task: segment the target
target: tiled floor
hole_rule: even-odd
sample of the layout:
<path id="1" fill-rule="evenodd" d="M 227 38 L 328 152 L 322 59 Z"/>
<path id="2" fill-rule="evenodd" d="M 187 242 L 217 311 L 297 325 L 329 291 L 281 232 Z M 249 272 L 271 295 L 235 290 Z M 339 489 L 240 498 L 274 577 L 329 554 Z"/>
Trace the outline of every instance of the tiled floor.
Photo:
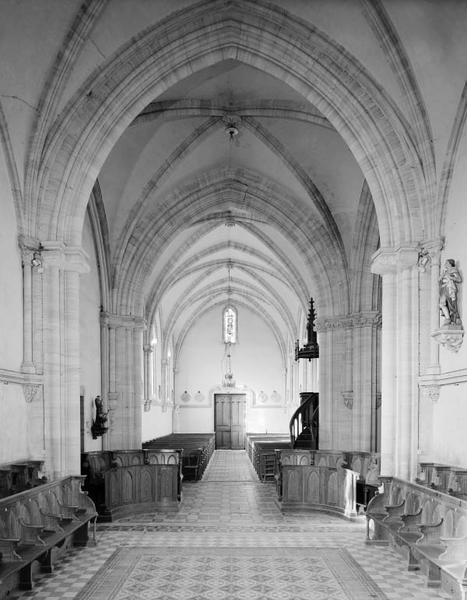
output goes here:
<path id="1" fill-rule="evenodd" d="M 41 579 L 32 592 L 17 593 L 13 598 L 32 598 L 39 600 L 78 599 L 107 600 L 161 600 L 171 598 L 178 600 L 245 598 L 249 600 L 296 600 L 302 596 L 314 600 L 323 598 L 341 600 L 356 599 L 355 595 L 340 588 L 328 593 L 331 584 L 323 555 L 339 552 L 358 564 L 373 583 L 376 593 L 367 597 L 395 600 L 436 600 L 448 598 L 437 590 L 427 588 L 423 575 L 407 572 L 405 562 L 389 548 L 365 546 L 365 521 L 351 523 L 336 517 L 318 513 L 281 513 L 275 501 L 274 484 L 259 482 L 244 451 L 216 451 L 202 481 L 184 484 L 182 507 L 178 513 L 154 513 L 136 516 L 98 527 L 97 546 L 74 550 L 63 562 L 57 565 L 55 573 Z M 300 592 L 300 586 L 283 586 L 280 592 L 263 583 L 259 574 L 258 584 L 242 591 L 241 586 L 222 585 L 222 573 L 232 581 L 234 564 L 240 574 L 238 581 L 245 582 L 245 569 L 253 569 L 256 560 L 263 570 L 277 568 L 277 555 L 290 558 L 294 553 L 298 561 L 313 557 L 317 565 L 324 561 L 312 580 L 312 569 L 307 570 L 308 592 Z M 123 559 L 123 566 L 131 552 L 139 554 L 137 567 L 126 580 L 126 587 L 103 593 L 89 583 L 100 568 L 102 574 Z M 164 571 L 163 562 L 170 558 L 179 560 L 177 574 L 189 572 L 184 584 L 172 585 L 174 580 L 169 571 Z M 219 588 L 211 588 L 206 575 L 217 569 Z M 187 556 L 195 557 L 200 564 L 183 569 Z M 155 582 L 148 587 L 149 578 L 141 575 L 145 570 Z M 291 574 L 284 571 L 284 578 Z"/>

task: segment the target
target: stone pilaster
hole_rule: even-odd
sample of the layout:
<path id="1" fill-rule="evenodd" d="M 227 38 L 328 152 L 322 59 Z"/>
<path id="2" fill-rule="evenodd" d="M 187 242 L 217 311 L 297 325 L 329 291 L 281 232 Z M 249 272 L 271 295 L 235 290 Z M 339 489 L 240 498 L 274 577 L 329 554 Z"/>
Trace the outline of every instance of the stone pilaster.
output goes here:
<path id="1" fill-rule="evenodd" d="M 26 373 L 33 374 L 42 372 L 42 356 L 38 357 L 34 349 L 37 344 L 37 338 L 42 328 L 42 294 L 38 295 L 38 291 L 42 292 L 42 278 L 43 268 L 41 250 L 41 245 L 37 240 L 20 236 L 19 243 L 22 259 L 23 287 L 23 358 L 21 368 L 21 372 Z"/>
<path id="2" fill-rule="evenodd" d="M 319 334 L 320 352 L 320 447 L 328 449 L 346 449 L 370 451 L 375 445 L 376 428 L 375 424 L 376 410 L 377 372 L 378 368 L 377 355 L 378 330 L 381 324 L 381 314 L 375 311 L 362 312 L 338 317 L 318 319 L 316 325 Z"/>
<path id="3" fill-rule="evenodd" d="M 382 399 L 381 474 L 411 480 L 416 476 L 418 436 L 417 430 L 418 416 L 418 392 L 417 388 L 419 331 L 419 311 L 418 268 L 419 248 L 410 246 L 394 249 L 381 249 L 373 257 L 372 272 L 382 275 L 383 291 L 382 318 L 382 370 L 381 385 Z"/>
<path id="4" fill-rule="evenodd" d="M 80 393 L 79 370 L 79 274 L 88 271 L 87 261 L 82 249 L 75 247 L 69 247 L 59 242 L 45 242 L 42 246 L 41 256 L 43 272 L 43 285 L 42 304 L 43 308 L 44 428 L 46 467 L 49 477 L 55 478 L 80 472 L 80 412 L 79 397 Z"/>
<path id="5" fill-rule="evenodd" d="M 149 411 L 155 394 L 154 383 L 154 345 L 148 340 L 146 335 L 146 342 L 143 347 L 144 357 L 144 411 Z"/>
<path id="6" fill-rule="evenodd" d="M 103 370 L 102 395 L 109 411 L 109 428 L 104 440 L 104 448 L 109 449 L 131 449 L 141 447 L 141 410 L 143 402 L 143 333 L 145 326 L 144 318 L 125 315 L 119 315 L 101 312 L 101 339 L 105 341 L 102 347 L 102 362 L 106 365 Z"/>
<path id="7" fill-rule="evenodd" d="M 317 319 L 315 326 L 318 333 L 318 340 L 320 349 L 319 370 L 320 394 L 320 449 L 350 449 L 352 436 L 350 412 L 343 402 L 342 391 L 346 391 L 346 372 L 345 368 L 346 354 L 346 330 L 349 324 L 347 317 Z"/>

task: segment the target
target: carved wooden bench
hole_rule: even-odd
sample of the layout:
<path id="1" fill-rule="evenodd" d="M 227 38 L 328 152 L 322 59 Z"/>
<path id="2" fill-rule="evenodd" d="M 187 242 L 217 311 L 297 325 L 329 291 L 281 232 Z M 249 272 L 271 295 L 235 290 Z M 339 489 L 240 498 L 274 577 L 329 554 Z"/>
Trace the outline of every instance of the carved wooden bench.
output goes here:
<path id="1" fill-rule="evenodd" d="M 197 479 L 201 478 L 211 458 L 215 448 L 215 436 L 211 433 L 207 434 L 193 433 L 178 433 L 176 434 L 170 434 L 143 443 L 143 451 L 150 450 L 173 448 L 183 450 L 182 467 L 183 474 L 188 480 L 192 478 L 194 472 L 196 471 Z M 192 454 L 198 454 L 197 463 L 197 469 L 193 469 L 193 460 L 188 457 Z"/>
<path id="2" fill-rule="evenodd" d="M 418 470 L 417 483 L 456 497 L 467 500 L 467 469 L 465 469 L 454 466 L 434 463 L 423 462 L 419 464 Z"/>
<path id="3" fill-rule="evenodd" d="M 16 587 L 29 590 L 33 587 L 34 566 L 38 561 L 42 572 L 52 572 L 54 562 L 72 545 L 85 546 L 89 537 L 89 523 L 93 523 L 93 538 L 95 542 L 95 524 L 97 513 L 93 502 L 81 488 L 82 476 L 70 476 L 8 497 L 0 500 L 0 596 L 6 595 Z"/>
<path id="4" fill-rule="evenodd" d="M 45 483 L 46 479 L 40 476 L 40 472 L 44 461 L 34 460 L 10 463 L 0 465 L 0 499 Z"/>
<path id="5" fill-rule="evenodd" d="M 467 592 L 467 502 L 427 487 L 393 478 L 381 478 L 385 490 L 370 501 L 367 512 L 367 544 L 390 544 L 407 559 L 408 570 L 419 570 L 426 575 L 427 587 L 441 587 L 457 600 L 465 600 Z"/>
<path id="6" fill-rule="evenodd" d="M 86 453 L 82 455 L 82 471 L 85 476 L 85 486 L 96 505 L 100 522 L 111 521 L 131 513 L 159 510 L 170 511 L 178 510 L 182 496 L 181 481 L 181 458 L 182 454 L 181 450 L 149 448 L 142 450 L 117 450 Z"/>

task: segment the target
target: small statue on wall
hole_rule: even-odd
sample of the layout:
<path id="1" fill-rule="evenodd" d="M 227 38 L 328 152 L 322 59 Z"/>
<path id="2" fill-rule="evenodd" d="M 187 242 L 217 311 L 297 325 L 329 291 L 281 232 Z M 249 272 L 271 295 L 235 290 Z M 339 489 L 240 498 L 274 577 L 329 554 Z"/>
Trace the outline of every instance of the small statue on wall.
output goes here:
<path id="1" fill-rule="evenodd" d="M 96 439 L 100 436 L 107 432 L 108 428 L 107 422 L 108 418 L 108 410 L 106 413 L 104 410 L 104 404 L 102 399 L 99 394 L 94 400 L 96 409 L 96 416 L 92 423 L 91 427 L 91 431 L 93 439 Z"/>
<path id="2" fill-rule="evenodd" d="M 462 324 L 459 313 L 458 300 L 458 285 L 462 280 L 458 270 L 456 267 L 454 259 L 446 259 L 439 281 L 440 297 L 439 305 L 441 314 L 443 319 L 443 326 L 450 326 L 454 325 L 462 328 Z"/>

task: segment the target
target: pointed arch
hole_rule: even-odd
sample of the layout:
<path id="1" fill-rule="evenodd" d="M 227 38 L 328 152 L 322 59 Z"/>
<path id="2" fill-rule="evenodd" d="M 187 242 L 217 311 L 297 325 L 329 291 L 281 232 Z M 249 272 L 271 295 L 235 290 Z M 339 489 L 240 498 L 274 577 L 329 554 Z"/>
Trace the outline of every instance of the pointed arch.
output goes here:
<path id="1" fill-rule="evenodd" d="M 395 106 L 358 62 L 342 47 L 311 25 L 262 0 L 211 0 L 182 9 L 137 36 L 90 76 L 50 130 L 38 170 L 36 194 L 31 195 L 29 209 L 37 226 L 34 234 L 43 239 L 59 239 L 71 244 L 79 243 L 85 207 L 93 184 L 104 161 L 120 134 L 145 107 L 173 84 L 190 74 L 227 59 L 244 62 L 284 81 L 315 105 L 343 137 L 360 166 L 372 192 L 379 220 L 382 242 L 386 247 L 418 238 L 428 229 L 422 211 L 426 182 L 421 161 L 410 125 Z"/>

